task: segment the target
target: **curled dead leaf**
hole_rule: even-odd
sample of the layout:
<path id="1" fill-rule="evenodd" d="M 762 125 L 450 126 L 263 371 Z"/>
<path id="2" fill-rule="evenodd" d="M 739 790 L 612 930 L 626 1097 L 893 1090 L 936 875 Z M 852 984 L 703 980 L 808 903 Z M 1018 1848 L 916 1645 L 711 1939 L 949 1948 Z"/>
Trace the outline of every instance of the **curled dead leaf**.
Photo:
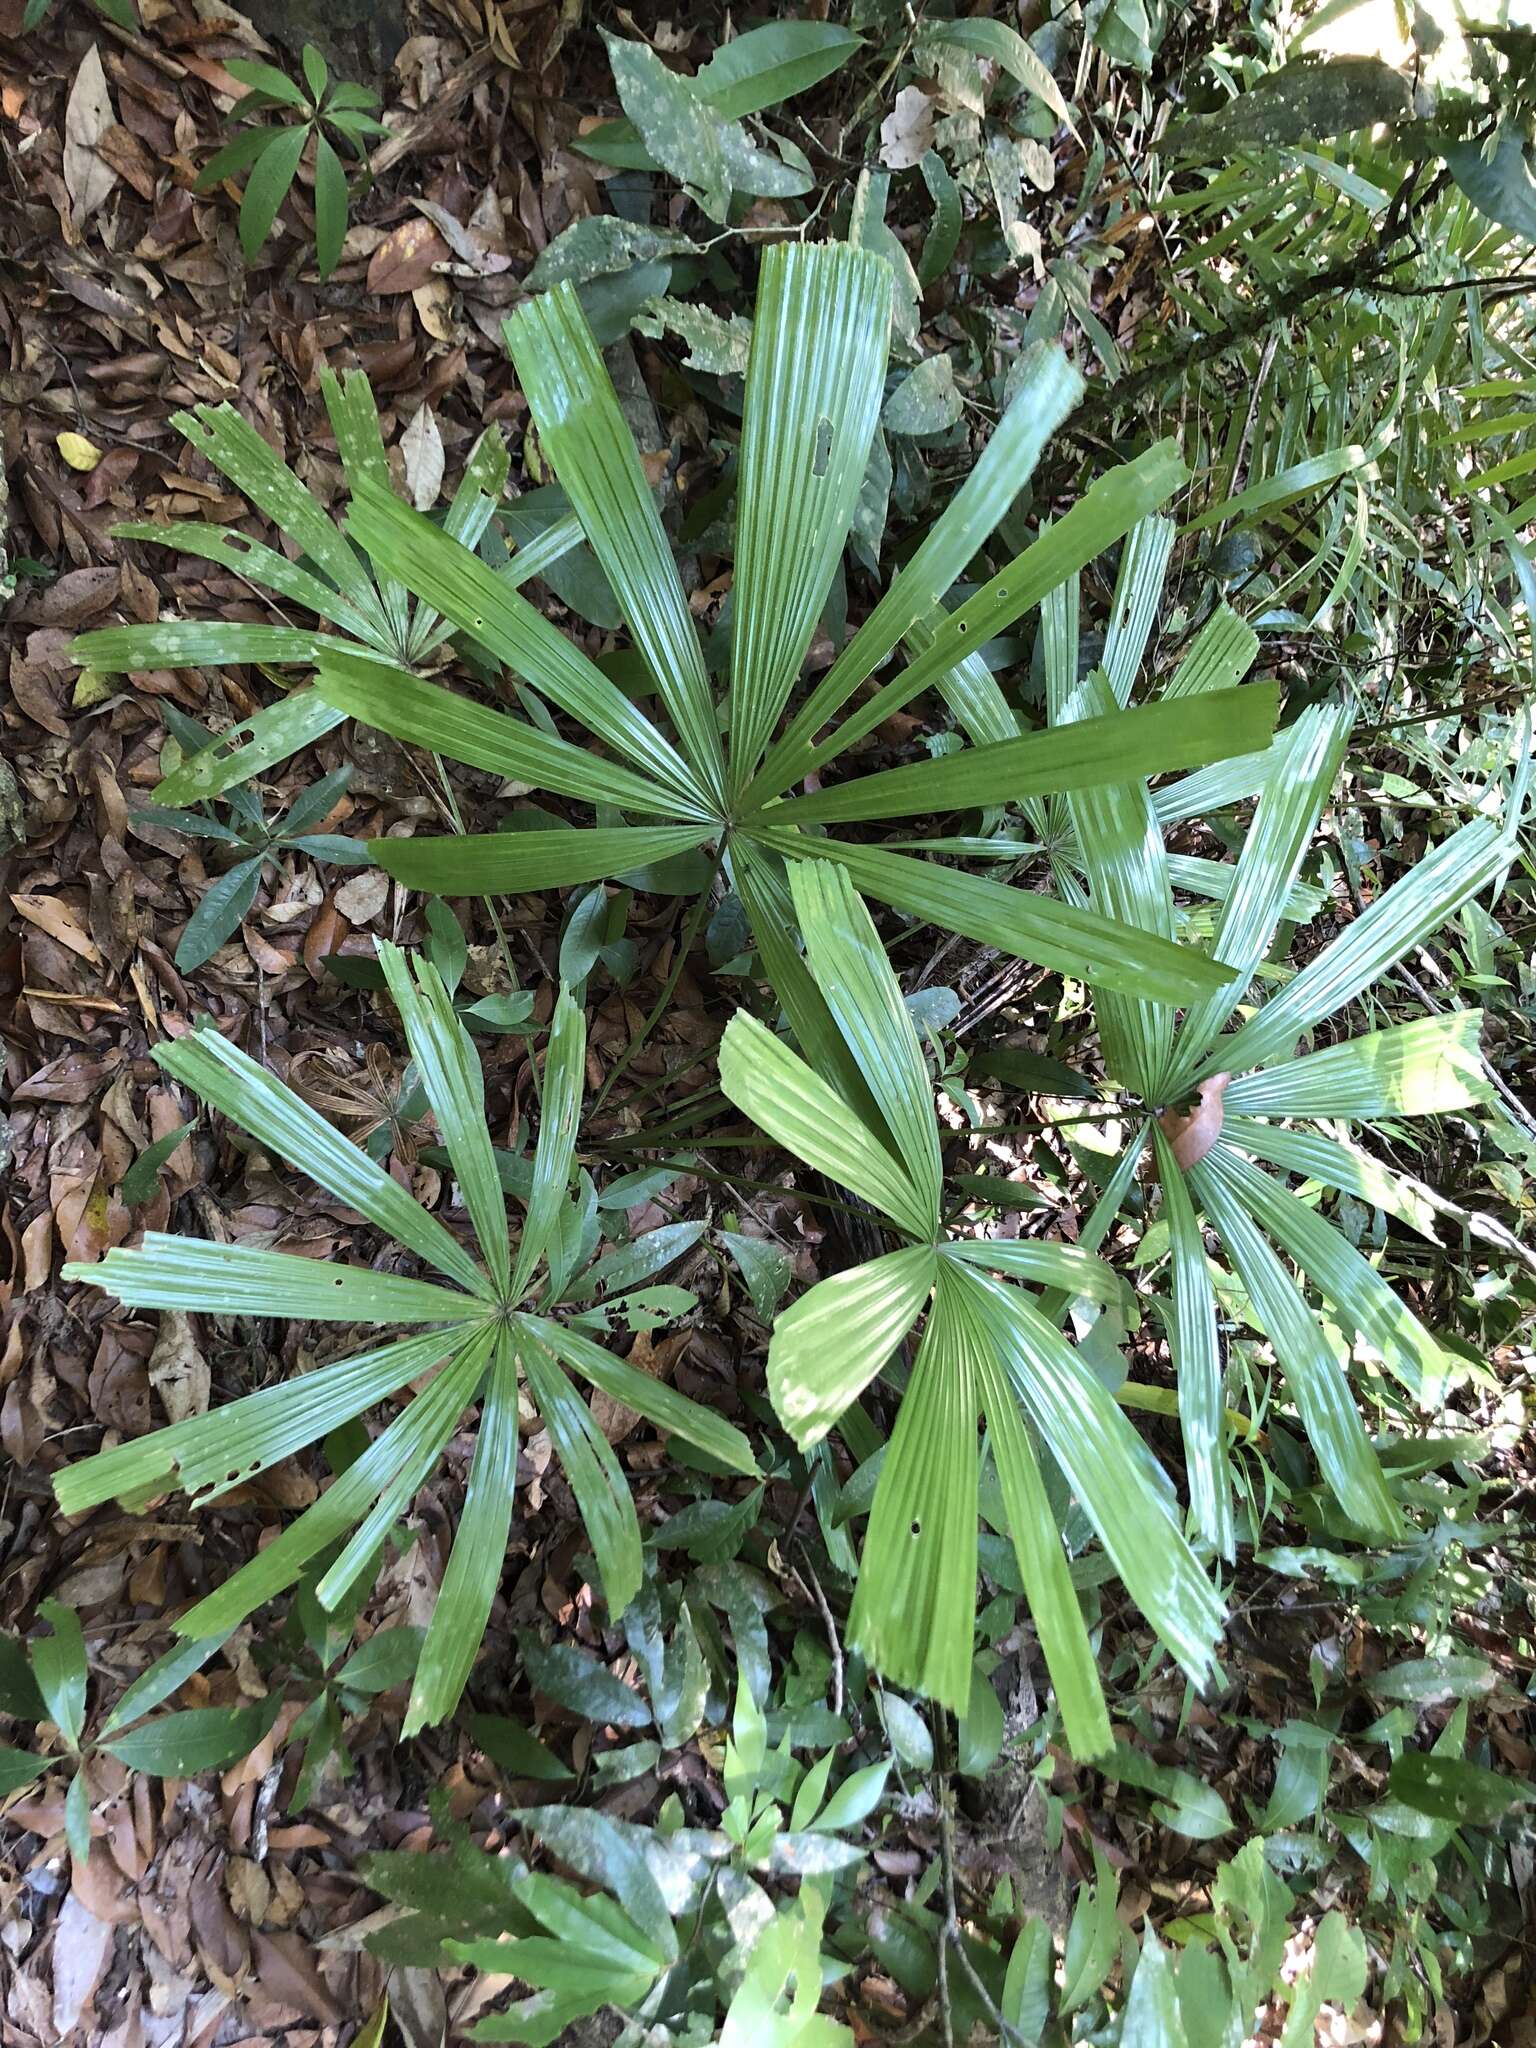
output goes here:
<path id="1" fill-rule="evenodd" d="M 1224 1095 L 1233 1075 L 1224 1071 L 1210 1077 L 1200 1084 L 1192 1104 L 1187 1110 L 1165 1109 L 1158 1118 L 1159 1126 L 1180 1169 L 1186 1171 L 1206 1156 L 1220 1137 L 1224 1121 Z"/>

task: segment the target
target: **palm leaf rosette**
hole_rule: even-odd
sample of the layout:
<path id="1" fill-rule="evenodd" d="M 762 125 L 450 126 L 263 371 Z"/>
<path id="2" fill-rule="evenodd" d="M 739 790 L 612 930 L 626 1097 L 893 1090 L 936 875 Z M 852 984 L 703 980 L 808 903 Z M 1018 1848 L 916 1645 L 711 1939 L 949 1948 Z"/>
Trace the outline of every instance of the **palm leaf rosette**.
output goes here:
<path id="1" fill-rule="evenodd" d="M 660 709 L 657 720 L 468 548 L 363 478 L 347 526 L 368 557 L 511 669 L 529 717 L 486 708 L 428 679 L 323 647 L 315 688 L 334 708 L 400 739 L 532 788 L 604 808 L 605 823 L 575 830 L 539 827 L 452 839 L 379 839 L 373 857 L 406 885 L 446 895 L 527 892 L 596 883 L 713 847 L 727 864 L 767 972 L 808 1055 L 855 1085 L 845 1048 L 791 937 L 784 864 L 814 856 L 839 862 L 859 889 L 913 916 L 1063 972 L 1163 1002 L 1191 1001 L 1223 984 L 1223 970 L 1198 952 L 1062 902 L 823 830 L 980 806 L 1196 765 L 1263 748 L 1274 725 L 1275 692 L 1260 685 L 1113 714 L 1087 728 L 1018 735 L 977 650 L 1130 530 L 1181 486 L 1186 472 L 1170 441 L 1099 477 L 1076 504 L 951 613 L 941 599 L 990 537 L 1083 386 L 1060 349 L 1041 347 L 1023 359 L 1014 396 L 971 474 L 830 668 L 785 720 L 852 521 L 883 396 L 890 321 L 891 273 L 881 256 L 846 246 L 776 246 L 765 254 L 745 387 L 727 690 L 719 707 L 697 628 L 631 433 L 573 288 L 561 285 L 517 309 L 505 331 L 541 444 L 612 587 Z M 936 686 L 975 728 L 1014 736 L 797 795 L 895 711 Z M 910 658 L 854 709 L 851 700 L 906 644 Z M 550 707 L 591 737 L 575 743 L 558 732 Z"/>
<path id="2" fill-rule="evenodd" d="M 195 1642 L 220 1637 L 291 1584 L 311 1561 L 336 1548 L 316 1590 L 329 1611 L 375 1566 L 384 1541 L 478 1401 L 478 1433 L 463 1511 L 414 1682 L 405 1728 L 408 1734 L 453 1712 L 474 1661 L 500 1577 L 515 1493 L 520 1400 L 526 1395 L 547 1429 L 587 1528 L 610 1612 L 622 1613 L 642 1584 L 642 1545 L 634 1504 L 619 1463 L 570 1373 L 736 1473 L 757 1475 L 749 1444 L 737 1428 L 630 1365 L 546 1311 L 567 1277 L 566 1212 L 585 1072 L 585 1020 L 563 988 L 552 1013 L 527 1211 L 514 1237 L 486 1121 L 480 1063 L 436 969 L 384 944 L 378 951 L 419 1078 L 473 1225 L 478 1258 L 390 1176 L 289 1089 L 206 1024 L 154 1054 L 159 1066 L 442 1276 L 435 1280 L 157 1233 L 94 1264 L 70 1264 L 64 1277 L 108 1290 L 127 1306 L 380 1327 L 420 1326 L 351 1357 L 90 1457 L 55 1477 L 61 1509 L 74 1515 L 113 1497 L 140 1505 L 177 1482 L 201 1503 L 218 1497 L 429 1375 L 430 1379 L 321 1496 L 257 1556 L 177 1620 L 177 1633 Z"/>
<path id="3" fill-rule="evenodd" d="M 943 1174 L 932 1086 L 917 1033 L 873 923 L 845 872 L 825 862 L 794 867 L 789 880 L 809 968 L 866 1089 L 870 1107 L 859 1110 L 757 1019 L 738 1011 L 721 1040 L 720 1078 L 726 1096 L 791 1153 L 872 1204 L 904 1244 L 897 1250 L 821 1281 L 776 1319 L 767 1366 L 774 1408 L 799 1447 L 810 1448 L 828 1433 L 923 1319 L 921 1337 L 874 1497 L 850 1620 L 849 1641 L 894 1682 L 964 1712 L 970 1695 L 980 1473 L 978 1426 L 983 1422 L 1017 1560 L 1071 1745 L 1083 1757 L 1109 1747 L 1109 1725 L 1091 1646 L 1034 1445 L 1037 1434 L 1065 1475 L 1122 1580 L 1163 1641 L 1198 1684 L 1209 1676 L 1223 1607 L 1179 1528 L 1171 1488 L 1117 1404 L 1018 1280 L 1035 1282 L 1079 1299 L 1121 1300 L 1125 1285 L 1097 1259 L 1074 1247 L 1042 1242 L 984 1242 L 947 1235 L 941 1217 Z"/>
<path id="4" fill-rule="evenodd" d="M 1300 1041 L 1326 1031 L 1343 1010 L 1497 877 L 1509 860 L 1512 825 L 1480 818 L 1449 835 L 1266 1000 L 1247 1007 L 1248 987 L 1271 950 L 1345 753 L 1352 719 L 1343 707 L 1306 709 L 1276 744 L 1251 825 L 1224 888 L 1213 950 L 1233 971 L 1226 988 L 1192 1006 L 1177 1024 L 1166 1009 L 1101 989 L 1096 1008 L 1106 1069 L 1148 1111 L 1113 1173 L 1083 1241 L 1098 1246 L 1121 1205 L 1150 1138 L 1169 1236 L 1172 1275 L 1171 1336 L 1194 1529 L 1221 1555 L 1233 1555 L 1234 1530 L 1217 1307 L 1203 1232 L 1213 1232 L 1244 1294 L 1250 1319 L 1270 1343 L 1325 1481 L 1350 1521 L 1367 1536 L 1389 1539 L 1399 1527 L 1398 1511 L 1356 1405 L 1347 1371 L 1306 1296 L 1308 1286 L 1426 1409 L 1437 1406 L 1446 1374 L 1443 1348 L 1370 1262 L 1287 1181 L 1348 1193 L 1417 1227 L 1418 1208 L 1408 1187 L 1347 1139 L 1350 1124 L 1465 1109 L 1486 1096 L 1478 1010 L 1459 1010 L 1298 1050 Z M 1175 917 L 1169 859 L 1145 782 L 1073 794 L 1067 799 L 1088 879 L 1087 900 L 1152 932 L 1171 933 Z M 1111 689 L 1099 670 L 1063 701 L 1064 718 L 1093 720 Z"/>

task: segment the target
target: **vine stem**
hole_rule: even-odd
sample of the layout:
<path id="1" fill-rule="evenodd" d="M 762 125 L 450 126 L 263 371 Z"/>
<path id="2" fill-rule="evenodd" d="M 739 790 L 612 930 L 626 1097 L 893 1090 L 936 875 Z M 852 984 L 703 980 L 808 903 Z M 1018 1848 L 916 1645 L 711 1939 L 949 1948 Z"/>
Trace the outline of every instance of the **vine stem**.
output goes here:
<path id="1" fill-rule="evenodd" d="M 603 1106 L 614 1085 L 642 1049 L 669 1006 L 688 956 L 698 936 L 710 905 L 713 888 L 724 859 L 724 846 L 716 852 L 710 874 L 690 911 L 678 940 L 673 962 L 656 1000 L 640 1028 L 611 1068 L 591 1106 L 590 1114 L 596 1114 Z"/>

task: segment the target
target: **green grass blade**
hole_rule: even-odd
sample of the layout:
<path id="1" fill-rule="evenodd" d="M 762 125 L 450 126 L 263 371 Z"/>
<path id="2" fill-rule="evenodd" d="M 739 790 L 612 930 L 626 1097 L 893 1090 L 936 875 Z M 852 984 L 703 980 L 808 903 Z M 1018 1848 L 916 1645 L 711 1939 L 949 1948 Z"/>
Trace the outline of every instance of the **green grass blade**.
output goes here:
<path id="1" fill-rule="evenodd" d="M 510 1276 L 507 1212 L 486 1117 L 483 1075 L 477 1051 L 453 1009 L 451 998 L 437 970 L 424 960 L 410 961 L 396 946 L 380 942 L 377 951 L 392 998 L 401 1017 L 415 1068 L 463 1195 L 494 1287 L 504 1295 Z"/>
<path id="2" fill-rule="evenodd" d="M 760 1476 L 748 1439 L 738 1428 L 685 1395 L 614 1356 L 580 1332 L 543 1319 L 521 1317 L 518 1326 L 533 1329 L 543 1343 L 573 1371 L 613 1399 L 624 1404 L 658 1428 L 685 1441 L 730 1470 L 752 1479 Z"/>
<path id="3" fill-rule="evenodd" d="M 1309 1130 L 1291 1130 L 1229 1111 L 1222 1130 L 1224 1139 L 1252 1155 L 1309 1181 L 1353 1195 L 1360 1201 L 1397 1218 L 1429 1242 L 1440 1244 L 1435 1222 L 1436 1211 L 1409 1180 L 1389 1170 L 1364 1151 Z"/>
<path id="4" fill-rule="evenodd" d="M 763 260 L 748 366 L 737 487 L 737 549 L 732 601 L 731 681 L 728 702 L 732 789 L 740 793 L 752 778 L 796 680 L 822 610 L 851 522 L 879 413 L 889 343 L 891 271 L 879 256 L 841 244 L 779 244 L 769 248 Z"/>
<path id="5" fill-rule="evenodd" d="M 1450 836 L 1379 897 L 1284 989 L 1233 1034 L 1216 1042 L 1201 1070 L 1241 1072 L 1290 1055 L 1300 1035 L 1333 1014 L 1392 968 L 1398 961 L 1496 878 L 1510 857 L 1508 841 L 1494 822 L 1480 819 Z"/>
<path id="6" fill-rule="evenodd" d="M 853 714 L 826 742 L 802 754 L 792 765 L 792 780 L 810 773 L 866 735 L 948 671 L 957 661 L 1001 632 L 1075 572 L 1120 540 L 1137 521 L 1156 509 L 1184 483 L 1187 473 L 1173 441 L 1162 441 L 1131 462 L 1097 476 L 1082 499 L 954 613 L 934 615 L 934 636 L 928 648 Z"/>
<path id="7" fill-rule="evenodd" d="M 524 1318 L 518 1326 L 517 1349 L 529 1389 L 573 1494 L 593 1550 L 610 1615 L 617 1618 L 638 1594 L 643 1576 L 642 1543 L 633 1501 L 619 1461 L 586 1405 Z"/>
<path id="8" fill-rule="evenodd" d="M 1071 1301 L 1083 1300 L 1135 1310 L 1135 1294 L 1124 1278 L 1080 1245 L 1043 1240 L 980 1239 L 955 1241 L 944 1246 L 942 1255 L 986 1270 L 1058 1290 Z"/>
<path id="9" fill-rule="evenodd" d="M 856 822 L 926 815 L 1135 780 L 1251 750 L 1272 732 L 1279 701 L 1275 685 L 1253 685 L 1212 698 L 1153 705 L 1122 712 L 1108 703 L 1100 715 L 969 750 L 914 762 L 770 805 L 758 818 L 775 826 Z"/>
<path id="10" fill-rule="evenodd" d="M 1162 1216 L 1168 1227 L 1172 1278 L 1170 1346 L 1177 1375 L 1179 1418 L 1190 1498 L 1190 1519 L 1199 1537 L 1230 1562 L 1235 1553 L 1231 1474 L 1225 1434 L 1224 1366 L 1217 1326 L 1217 1305 L 1199 1224 L 1182 1176 L 1162 1131 L 1152 1126 L 1162 1198 Z"/>
<path id="11" fill-rule="evenodd" d="M 378 1324 L 458 1322 L 473 1305 L 463 1294 L 404 1276 L 229 1244 L 148 1232 L 138 1249 L 109 1251 L 100 1262 L 67 1264 L 63 1278 L 103 1288 L 129 1307 L 173 1309 L 214 1314 Z"/>
<path id="12" fill-rule="evenodd" d="M 1256 1324 L 1271 1341 L 1279 1365 L 1294 1396 L 1307 1437 L 1326 1480 L 1346 1515 L 1362 1530 L 1378 1538 L 1392 1538 L 1400 1528 L 1398 1512 L 1357 1411 L 1349 1381 L 1313 1313 L 1240 1198 L 1219 1145 L 1190 1171 L 1188 1181 L 1220 1238 L 1248 1297 Z"/>
<path id="13" fill-rule="evenodd" d="M 1230 1112 L 1250 1115 L 1366 1121 L 1388 1116 L 1436 1114 L 1474 1106 L 1487 1100 L 1492 1090 L 1481 1052 L 1482 1011 L 1459 1009 L 1357 1037 L 1240 1077 L 1226 1090 L 1225 1105 Z"/>
<path id="14" fill-rule="evenodd" d="M 504 325 L 505 338 L 547 454 L 608 580 L 699 782 L 723 804 L 724 766 L 713 694 L 694 621 L 636 446 L 573 286 L 567 282 L 525 303 Z"/>
<path id="15" fill-rule="evenodd" d="M 320 658 L 315 687 L 320 697 L 337 710 L 397 739 L 540 790 L 663 817 L 677 817 L 678 801 L 674 794 L 629 769 L 502 712 L 478 704 L 397 667 L 363 661 L 340 653 Z"/>
<path id="16" fill-rule="evenodd" d="M 893 1683 L 940 1701 L 956 1713 L 964 1713 L 969 1702 L 976 1589 L 978 1489 L 977 1400 L 972 1349 L 948 1299 L 947 1270 L 939 1275 L 939 1286 L 885 1457 L 869 1521 L 848 1628 L 848 1642 Z"/>
<path id="17" fill-rule="evenodd" d="M 1224 1621 L 1221 1601 L 1174 1521 L 1171 1503 L 1160 1490 L 1161 1474 L 1110 1394 L 1024 1293 L 972 1271 L 966 1275 L 974 1315 L 1015 1394 L 1060 1465 L 1121 1579 L 1152 1627 L 1196 1684 L 1204 1684 L 1214 1668 L 1214 1646 Z"/>
<path id="18" fill-rule="evenodd" d="M 1197 951 L 1135 930 L 1096 913 L 1060 903 L 1034 893 L 902 855 L 784 832 L 761 830 L 758 839 L 789 857 L 830 859 L 847 869 L 858 890 L 931 923 L 1093 984 L 1169 1003 L 1186 1003 L 1226 978 L 1226 970 Z"/>
<path id="19" fill-rule="evenodd" d="M 467 1250 L 382 1167 L 328 1124 L 309 1104 L 221 1035 L 210 1023 L 155 1050 L 157 1064 L 253 1136 L 270 1151 L 302 1171 L 397 1242 L 477 1296 L 489 1294 L 485 1277 Z M 467 1313 L 472 1304 L 460 1302 L 459 1313 Z"/>
<path id="20" fill-rule="evenodd" d="M 498 1333 L 492 1365 L 484 1390 L 475 1451 L 453 1545 L 416 1670 L 401 1738 L 406 1739 L 451 1716 L 458 1704 L 480 1646 L 505 1561 L 516 1480 L 519 1437 L 518 1376 L 509 1338 L 505 1331 Z"/>
<path id="21" fill-rule="evenodd" d="M 817 734 L 909 633 L 931 638 L 937 603 L 984 544 L 1033 471 L 1043 447 L 1082 394 L 1082 378 L 1058 347 L 1039 345 L 1020 359 L 1018 391 L 964 483 L 788 727 L 753 780 L 746 800 L 762 800 L 796 780 L 796 763 Z M 956 665 L 969 669 L 969 655 Z"/>
<path id="22" fill-rule="evenodd" d="M 700 847 L 713 834 L 698 827 L 622 827 L 566 830 L 554 829 L 420 840 L 372 839 L 368 847 L 373 862 L 411 888 L 450 897 L 496 893 L 526 893 L 608 879 Z"/>
<path id="23" fill-rule="evenodd" d="M 301 629 L 237 622 L 168 620 L 151 625 L 103 628 L 78 636 L 70 643 L 69 659 L 107 673 L 135 673 L 162 669 L 243 664 L 295 665 L 313 663 L 337 643 L 324 634 Z"/>
<path id="24" fill-rule="evenodd" d="M 1227 1022 L 1271 944 L 1347 748 L 1352 720 L 1348 709 L 1318 706 L 1307 709 L 1273 751 L 1272 765 L 1220 914 L 1214 946 L 1215 954 L 1234 969 L 1229 987 L 1194 1006 L 1183 1022 L 1169 1071 L 1157 1077 L 1166 1099 L 1174 1099 L 1188 1083 L 1200 1061 Z M 1215 703 L 1210 697 L 1195 697 L 1191 704 Z"/>
<path id="25" fill-rule="evenodd" d="M 584 1016 L 562 983 L 550 1023 L 543 1076 L 539 1127 L 532 1174 L 532 1186 L 508 1298 L 520 1300 L 540 1259 L 548 1249 L 569 1184 L 585 1080 L 586 1030 Z"/>
<path id="26" fill-rule="evenodd" d="M 1028 1603 L 1073 1757 L 1083 1762 L 1103 1754 L 1111 1747 L 1111 1732 L 1096 1661 L 1069 1566 L 1032 1443 L 1007 1378 L 986 1347 L 983 1331 L 972 1333 L 978 1389 L 1007 1520 Z M 961 1312 L 970 1323 L 969 1296 L 962 1297 Z"/>
<path id="27" fill-rule="evenodd" d="M 367 374 L 352 370 L 339 379 L 327 368 L 321 369 L 319 381 L 322 396 L 333 431 L 349 491 L 355 494 L 365 479 L 393 495 L 395 486 L 384 444 L 376 401 Z M 410 592 L 398 578 L 377 571 L 379 599 L 389 628 L 384 645 L 398 658 L 404 655 L 409 641 L 411 618 Z"/>
<path id="28" fill-rule="evenodd" d="M 473 447 L 443 521 L 443 533 L 475 550 L 500 504 L 510 469 L 509 451 L 498 424 L 486 428 Z M 437 612 L 425 602 L 419 603 L 411 622 L 409 645 L 412 661 L 421 661 L 452 628 L 441 626 Z M 515 589 L 537 571 L 536 565 L 524 565 L 519 555 L 516 565 L 521 572 L 513 576 L 508 564 L 507 579 Z M 582 536 L 579 523 L 572 518 L 558 523 L 571 531 L 566 546 L 578 544 Z"/>
<path id="29" fill-rule="evenodd" d="M 520 595 L 509 578 L 503 578 L 425 518 L 367 479 L 359 485 L 346 526 L 381 569 L 386 568 L 440 613 L 625 758 L 677 794 L 681 811 L 706 818 L 713 814 L 706 794 L 677 751 L 613 682 Z"/>
<path id="30" fill-rule="evenodd" d="M 196 1504 L 203 1504 L 244 1483 L 379 1403 L 437 1364 L 464 1342 L 471 1325 L 463 1324 L 398 1340 L 292 1380 L 264 1388 L 232 1403 L 98 1453 L 58 1472 L 54 1482 L 62 1513 L 76 1515 L 109 1499 L 144 1493 L 161 1484 L 179 1483 Z"/>
<path id="31" fill-rule="evenodd" d="M 720 1084 L 728 1100 L 798 1158 L 869 1201 L 910 1238 L 931 1239 L 934 1225 L 907 1172 L 877 1135 L 854 1118 L 846 1102 L 769 1029 L 746 1012 L 738 1011 L 726 1027 L 719 1049 Z"/>
<path id="32" fill-rule="evenodd" d="M 769 1388 L 778 1417 L 803 1451 L 822 1439 L 861 1392 L 884 1369 L 926 1305 L 937 1275 L 936 1255 L 930 1246 L 916 1245 L 821 1280 L 776 1317 L 770 1345 L 768 1369 Z"/>
<path id="33" fill-rule="evenodd" d="M 845 873 L 829 863 L 799 863 L 790 873 L 791 891 L 811 970 L 878 1106 L 895 1157 L 904 1164 L 917 1208 L 929 1217 L 931 1232 L 938 1229 L 943 1178 L 932 1084 L 920 1041 L 876 928 Z"/>
<path id="34" fill-rule="evenodd" d="M 1278 749 L 1285 743 L 1281 739 L 1260 752 L 1218 762 L 1158 788 L 1151 794 L 1154 812 L 1163 827 L 1205 816 L 1244 802 L 1259 794 L 1266 785 Z"/>

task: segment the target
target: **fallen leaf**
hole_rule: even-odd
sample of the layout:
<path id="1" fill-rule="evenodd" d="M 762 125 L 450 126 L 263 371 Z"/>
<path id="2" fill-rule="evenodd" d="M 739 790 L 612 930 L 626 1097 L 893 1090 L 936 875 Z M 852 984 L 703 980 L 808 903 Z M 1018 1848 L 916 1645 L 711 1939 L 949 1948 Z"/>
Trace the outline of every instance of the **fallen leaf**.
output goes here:
<path id="1" fill-rule="evenodd" d="M 78 68 L 66 107 L 64 127 L 63 178 L 71 201 L 73 222 L 79 226 L 106 200 L 117 182 L 117 173 L 98 155 L 96 144 L 116 120 L 98 47 L 93 43 Z"/>
<path id="2" fill-rule="evenodd" d="M 635 1337 L 627 1361 L 634 1368 L 661 1382 L 666 1382 L 679 1357 L 691 1341 L 693 1332 L 686 1329 L 654 1338 L 644 1331 Z M 611 1445 L 621 1443 L 639 1423 L 640 1416 L 625 1404 L 599 1391 L 594 1391 L 590 1404 L 594 1419 Z"/>
<path id="3" fill-rule="evenodd" d="M 382 911 L 388 896 L 390 877 L 384 870 L 367 869 L 336 890 L 334 901 L 336 909 L 354 926 L 366 925 Z"/>
<path id="4" fill-rule="evenodd" d="M 173 1424 L 207 1412 L 211 1388 L 210 1370 L 196 1342 L 189 1316 L 182 1311 L 166 1310 L 161 1312 L 158 1336 L 147 1366 L 148 1379 L 158 1394 L 169 1421 Z"/>
<path id="5" fill-rule="evenodd" d="M 413 292 L 432 278 L 436 264 L 447 260 L 450 254 L 449 247 L 433 222 L 416 216 L 403 222 L 380 245 L 370 261 L 366 286 L 370 293 L 383 296 Z"/>
<path id="6" fill-rule="evenodd" d="M 880 162 L 889 169 L 898 170 L 916 166 L 934 145 L 934 125 L 931 99 L 918 86 L 906 86 L 898 93 L 891 112 L 881 123 Z"/>
<path id="7" fill-rule="evenodd" d="M 65 2041 L 74 2032 L 104 1977 L 113 1946 L 112 1926 L 93 1915 L 72 1891 L 60 1911 L 54 1934 L 53 1959 L 53 2022 L 56 2040 Z"/>
<path id="8" fill-rule="evenodd" d="M 74 470 L 87 473 L 95 469 L 102 457 L 102 451 L 84 435 L 67 430 L 56 435 L 56 445 L 64 461 Z"/>
<path id="9" fill-rule="evenodd" d="M 430 405 L 422 404 L 403 432 L 400 445 L 404 463 L 406 483 L 416 511 L 428 511 L 437 502 L 445 472 L 445 454 L 440 431 Z M 367 921 L 355 917 L 343 900 L 344 890 L 338 893 L 338 905 L 355 922 Z"/>
<path id="10" fill-rule="evenodd" d="M 1232 1077 L 1229 1072 L 1219 1072 L 1201 1083 L 1192 1107 L 1187 1110 L 1165 1109 L 1158 1118 L 1159 1126 L 1168 1141 L 1177 1165 L 1185 1172 L 1206 1156 L 1220 1137 L 1224 1121 L 1223 1097 Z"/>

